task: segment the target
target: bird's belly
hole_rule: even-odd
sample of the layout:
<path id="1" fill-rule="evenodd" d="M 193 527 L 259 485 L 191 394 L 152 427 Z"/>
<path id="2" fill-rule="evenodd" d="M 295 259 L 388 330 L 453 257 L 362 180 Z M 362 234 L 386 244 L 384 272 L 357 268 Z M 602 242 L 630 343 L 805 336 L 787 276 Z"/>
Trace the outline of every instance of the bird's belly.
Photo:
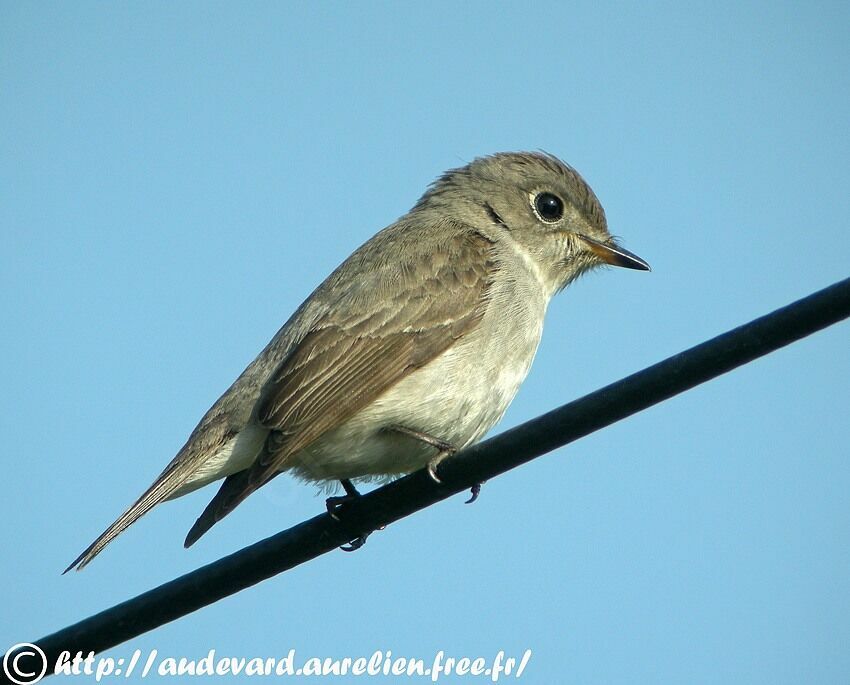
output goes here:
<path id="1" fill-rule="evenodd" d="M 462 341 L 407 377 L 343 424 L 324 435 L 309 447 L 293 456 L 290 467 L 295 475 L 308 480 L 327 480 L 363 478 L 382 479 L 420 469 L 438 453 L 436 448 L 410 436 L 389 430 L 393 426 L 399 426 L 427 434 L 460 449 L 478 440 L 501 418 L 528 372 L 540 337 L 540 324 L 525 328 L 515 345 L 505 345 L 505 338 L 491 337 L 486 329 L 477 331 L 480 337 Z M 488 340 L 498 340 L 503 344 L 494 344 Z"/>

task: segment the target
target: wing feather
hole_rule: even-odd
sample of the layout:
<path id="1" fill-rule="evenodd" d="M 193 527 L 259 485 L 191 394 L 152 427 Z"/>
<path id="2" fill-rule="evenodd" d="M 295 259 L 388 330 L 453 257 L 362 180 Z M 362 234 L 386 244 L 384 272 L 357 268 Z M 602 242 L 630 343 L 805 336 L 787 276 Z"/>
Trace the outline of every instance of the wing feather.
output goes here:
<path id="1" fill-rule="evenodd" d="M 265 446 L 250 469 L 230 476 L 199 518 L 186 540 L 187 547 L 252 493 L 284 469 L 289 458 L 328 431 L 340 425 L 416 369 L 428 363 L 477 326 L 486 311 L 495 267 L 492 241 L 472 229 L 458 231 L 455 226 L 436 247 L 412 249 L 412 255 L 392 264 L 385 256 L 366 277 L 367 287 L 354 282 L 335 282 L 335 287 L 347 291 L 325 316 L 319 319 L 269 378 L 260 397 L 257 416 L 262 425 L 271 430 Z M 376 307 L 376 295 L 382 298 Z"/>

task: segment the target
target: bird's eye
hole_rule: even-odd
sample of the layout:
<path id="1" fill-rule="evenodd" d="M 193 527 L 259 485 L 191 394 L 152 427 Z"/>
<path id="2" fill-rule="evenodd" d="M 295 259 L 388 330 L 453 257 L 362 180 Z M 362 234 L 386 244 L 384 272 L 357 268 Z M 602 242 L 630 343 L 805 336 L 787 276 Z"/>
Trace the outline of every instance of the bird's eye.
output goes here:
<path id="1" fill-rule="evenodd" d="M 564 205 L 562 200 L 557 196 L 549 192 L 543 192 L 536 195 L 533 201 L 536 212 L 541 219 L 546 222 L 556 222 L 562 218 L 564 211 Z"/>

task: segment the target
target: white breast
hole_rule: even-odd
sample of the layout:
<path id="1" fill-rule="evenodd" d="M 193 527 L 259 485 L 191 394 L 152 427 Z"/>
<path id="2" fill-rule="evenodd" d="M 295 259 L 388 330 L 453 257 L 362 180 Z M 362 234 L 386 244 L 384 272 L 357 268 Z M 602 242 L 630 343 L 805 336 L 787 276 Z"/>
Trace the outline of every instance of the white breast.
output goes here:
<path id="1" fill-rule="evenodd" d="M 400 425 L 448 442 L 459 449 L 480 439 L 502 416 L 528 373 L 541 336 L 544 317 L 550 294 L 543 289 L 539 269 L 532 268 L 531 257 L 513 247 L 514 254 L 505 256 L 519 266 L 508 275 L 499 273 L 494 283 L 487 311 L 478 327 L 441 355 L 408 376 L 340 427 L 329 432 L 291 460 L 295 475 L 312 480 L 390 476 L 418 469 L 437 453 L 435 449 L 409 437 L 387 432 L 389 426 Z"/>

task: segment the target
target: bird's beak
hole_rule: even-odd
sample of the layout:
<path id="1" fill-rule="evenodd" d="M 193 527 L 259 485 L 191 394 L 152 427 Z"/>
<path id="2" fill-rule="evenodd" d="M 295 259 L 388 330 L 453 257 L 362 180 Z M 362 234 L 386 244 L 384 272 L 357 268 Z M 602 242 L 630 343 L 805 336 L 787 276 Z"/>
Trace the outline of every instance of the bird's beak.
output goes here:
<path id="1" fill-rule="evenodd" d="M 636 255 L 618 246 L 612 242 L 601 242 L 582 234 L 578 234 L 581 239 L 596 256 L 606 263 L 611 265 L 633 269 L 651 271 L 649 264 Z"/>

